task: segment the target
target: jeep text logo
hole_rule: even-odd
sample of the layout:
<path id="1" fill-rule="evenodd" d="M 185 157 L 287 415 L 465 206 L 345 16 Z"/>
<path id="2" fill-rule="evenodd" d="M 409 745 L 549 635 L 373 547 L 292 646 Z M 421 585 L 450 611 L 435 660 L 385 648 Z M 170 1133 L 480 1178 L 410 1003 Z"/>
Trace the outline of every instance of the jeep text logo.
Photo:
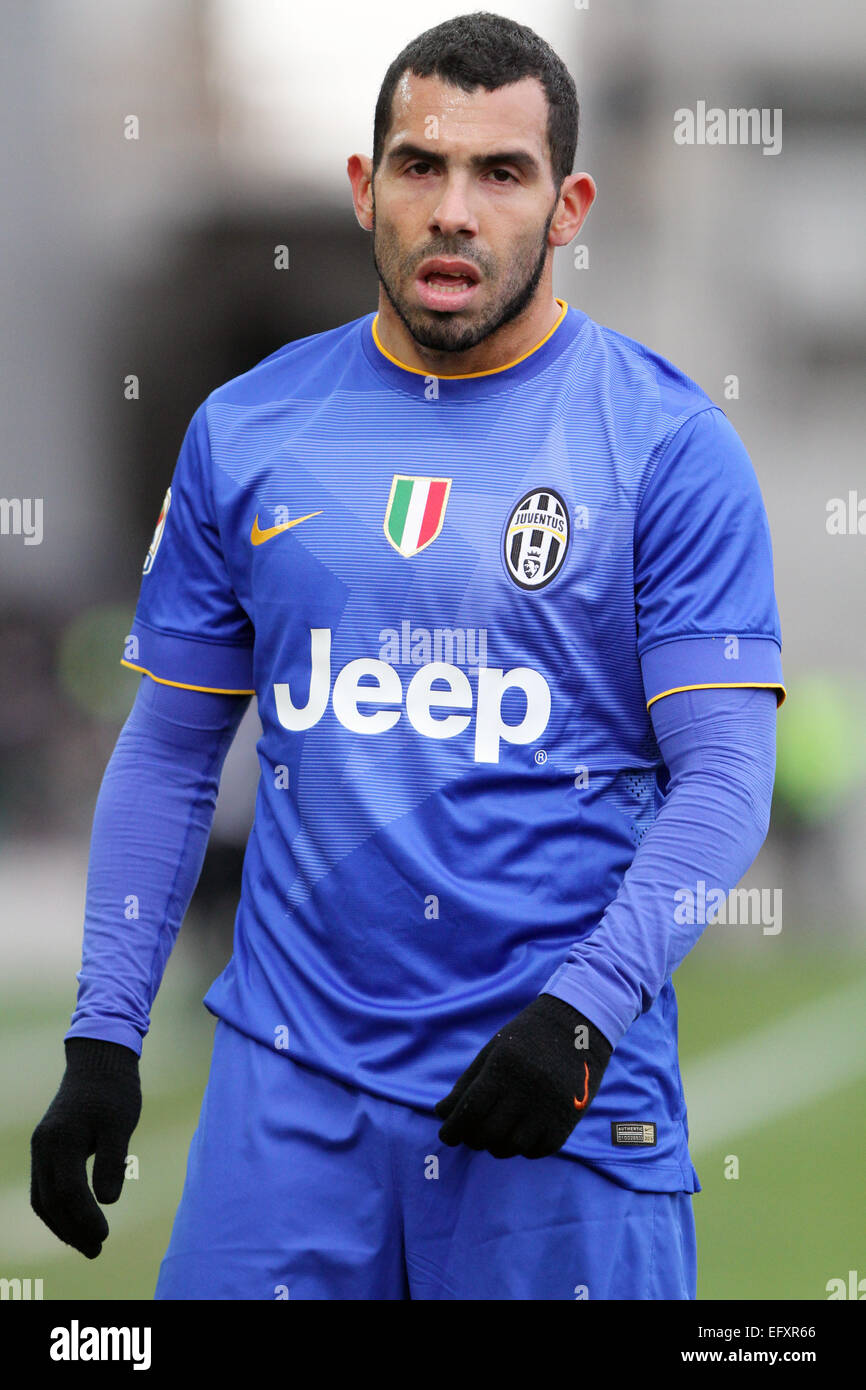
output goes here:
<path id="1" fill-rule="evenodd" d="M 330 695 L 334 715 L 345 728 L 363 735 L 381 734 L 393 728 L 401 718 L 404 694 L 401 678 L 393 666 L 379 659 L 363 658 L 351 661 L 338 672 L 331 691 L 331 629 L 311 629 L 311 673 L 307 705 L 299 708 L 294 704 L 288 683 L 273 684 L 277 720 L 289 731 L 303 731 L 316 725 L 325 713 Z M 548 684 L 539 673 L 525 666 L 504 670 L 484 667 L 477 670 L 477 706 L 475 712 L 474 761 L 498 763 L 500 743 L 529 744 L 540 736 L 548 724 L 551 700 Z M 413 728 L 424 737 L 445 739 L 457 736 L 469 727 L 473 715 L 446 712 L 473 709 L 473 690 L 466 672 L 448 662 L 434 661 L 422 665 L 412 677 L 405 692 L 405 714 Z M 502 715 L 502 699 L 511 688 L 522 691 L 527 705 L 523 717 L 517 724 L 505 724 Z M 380 707 L 363 713 L 359 705 Z"/>

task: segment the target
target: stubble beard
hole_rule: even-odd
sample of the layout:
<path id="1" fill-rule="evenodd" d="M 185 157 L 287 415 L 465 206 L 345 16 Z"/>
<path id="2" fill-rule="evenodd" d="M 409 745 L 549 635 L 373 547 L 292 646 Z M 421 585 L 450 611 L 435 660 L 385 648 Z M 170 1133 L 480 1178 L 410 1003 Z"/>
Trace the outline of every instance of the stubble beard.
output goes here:
<path id="1" fill-rule="evenodd" d="M 374 264 L 379 280 L 394 311 L 418 345 L 431 350 L 458 353 L 471 349 L 520 315 L 532 301 L 543 274 L 549 250 L 546 239 L 558 204 L 557 195 L 535 247 L 535 257 L 530 275 L 523 280 L 519 280 L 519 269 L 525 258 L 519 255 L 514 262 L 501 293 L 480 318 L 471 323 L 462 322 L 458 311 L 435 311 L 412 306 L 396 291 L 394 282 L 400 256 L 393 236 L 381 235 L 381 228 L 374 215 L 372 246 Z M 432 246 L 418 261 L 434 256 L 464 256 L 464 247 Z"/>

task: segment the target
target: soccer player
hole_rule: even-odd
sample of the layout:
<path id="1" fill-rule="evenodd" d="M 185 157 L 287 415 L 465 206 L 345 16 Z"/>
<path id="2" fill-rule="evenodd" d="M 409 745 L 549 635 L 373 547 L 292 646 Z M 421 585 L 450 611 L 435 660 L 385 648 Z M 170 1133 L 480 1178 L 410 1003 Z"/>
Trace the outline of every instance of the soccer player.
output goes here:
<path id="1" fill-rule="evenodd" d="M 590 175 L 572 172 L 579 116 L 574 84 L 562 62 L 528 27 L 485 12 L 452 19 L 419 36 L 389 66 L 376 107 L 372 156 L 347 161 L 356 216 L 371 237 L 380 290 L 377 313 L 287 345 L 209 396 L 191 418 L 147 559 L 123 663 L 141 676 L 135 703 L 107 768 L 94 816 L 79 997 L 66 1039 L 67 1073 L 33 1140 L 32 1205 L 57 1235 L 93 1259 L 109 1231 L 99 1204 L 116 1201 L 141 1101 L 137 1065 L 151 1005 L 202 863 L 223 757 L 252 694 L 258 699 L 260 779 L 230 962 L 204 998 L 217 1020 L 209 1080 L 156 1296 L 162 1299 L 693 1299 L 697 1292 L 692 1196 L 700 1187 L 689 1155 L 672 974 L 704 929 L 704 901 L 738 882 L 766 837 L 773 775 L 776 708 L 784 697 L 769 529 L 751 460 L 722 411 L 671 363 L 552 295 L 553 250 L 574 240 L 596 195 Z M 91 1193 L 84 1164 L 95 1153 Z"/>

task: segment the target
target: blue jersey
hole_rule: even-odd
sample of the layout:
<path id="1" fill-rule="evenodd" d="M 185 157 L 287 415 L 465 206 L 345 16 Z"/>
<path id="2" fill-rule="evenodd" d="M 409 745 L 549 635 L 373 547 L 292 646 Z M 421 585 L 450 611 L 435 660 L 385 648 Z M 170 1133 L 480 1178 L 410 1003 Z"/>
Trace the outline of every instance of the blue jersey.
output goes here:
<path id="1" fill-rule="evenodd" d="M 262 730 L 255 818 L 245 857 L 233 957 L 205 998 L 208 1009 L 254 1039 L 355 1087 L 430 1110 L 492 1035 L 530 1001 L 593 933 L 662 803 L 665 775 L 650 717 L 652 702 L 677 689 L 768 685 L 784 698 L 769 530 L 753 466 L 723 411 L 669 362 L 561 302 L 557 324 L 535 349 L 501 369 L 439 379 L 399 363 L 381 347 L 373 314 L 288 345 L 207 397 L 188 429 L 148 556 L 123 664 L 163 682 L 204 690 L 256 694 Z M 615 1046 L 599 1095 L 563 1149 L 637 1187 L 695 1191 L 677 1056 L 675 999 L 670 978 L 634 1019 L 619 1019 L 603 985 L 585 1011 Z"/>

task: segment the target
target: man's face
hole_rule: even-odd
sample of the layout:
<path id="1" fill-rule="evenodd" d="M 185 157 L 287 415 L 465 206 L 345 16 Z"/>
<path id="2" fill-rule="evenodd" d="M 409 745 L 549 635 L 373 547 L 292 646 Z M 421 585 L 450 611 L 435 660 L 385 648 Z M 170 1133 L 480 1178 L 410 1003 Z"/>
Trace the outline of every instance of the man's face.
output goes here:
<path id="1" fill-rule="evenodd" d="M 546 237 L 558 203 L 546 143 L 547 105 L 543 86 L 533 77 L 489 93 L 481 87 L 469 94 L 435 77 L 422 78 L 405 72 L 394 93 L 391 124 L 373 186 L 373 253 L 376 269 L 390 303 L 418 345 L 435 350 L 462 352 L 476 345 L 524 310 L 534 297 L 550 251 Z M 449 278 L 442 272 L 465 270 L 470 278 Z M 441 257 L 446 263 L 438 271 L 428 263 Z M 447 265 L 454 258 L 464 266 Z"/>

